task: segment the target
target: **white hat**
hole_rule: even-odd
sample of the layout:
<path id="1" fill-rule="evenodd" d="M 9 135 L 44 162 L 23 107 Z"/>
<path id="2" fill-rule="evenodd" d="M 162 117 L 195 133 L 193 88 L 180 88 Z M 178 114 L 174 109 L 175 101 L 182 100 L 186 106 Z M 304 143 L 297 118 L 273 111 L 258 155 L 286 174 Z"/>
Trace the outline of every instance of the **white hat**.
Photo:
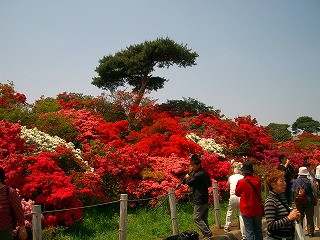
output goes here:
<path id="1" fill-rule="evenodd" d="M 298 175 L 308 175 L 309 173 L 306 167 L 300 167 L 299 170 Z"/>
<path id="2" fill-rule="evenodd" d="M 315 177 L 316 179 L 320 180 L 320 166 L 319 164 L 316 168 L 316 172 Z"/>

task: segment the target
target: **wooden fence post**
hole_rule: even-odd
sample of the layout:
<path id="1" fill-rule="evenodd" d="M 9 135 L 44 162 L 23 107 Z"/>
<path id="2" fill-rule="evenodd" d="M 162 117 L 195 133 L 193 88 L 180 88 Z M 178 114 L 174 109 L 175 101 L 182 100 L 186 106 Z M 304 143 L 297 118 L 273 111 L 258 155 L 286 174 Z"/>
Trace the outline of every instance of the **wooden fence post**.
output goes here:
<path id="1" fill-rule="evenodd" d="M 41 229 L 42 231 L 41 220 L 41 205 L 32 205 L 32 226 L 33 240 L 42 240 L 42 234 Z"/>
<path id="2" fill-rule="evenodd" d="M 173 230 L 173 235 L 178 235 L 179 233 L 178 225 L 178 221 L 176 207 L 176 202 L 174 193 L 174 189 L 171 188 L 168 190 L 169 194 L 169 200 L 170 206 L 171 218 Z"/>
<path id="3" fill-rule="evenodd" d="M 220 208 L 218 192 L 218 186 L 216 181 L 213 181 L 213 186 L 212 184 L 213 190 L 213 197 L 215 213 L 215 219 L 216 227 L 221 228 L 220 212 Z"/>
<path id="4" fill-rule="evenodd" d="M 127 213 L 128 197 L 128 195 L 126 194 L 121 194 L 120 199 L 120 214 L 119 231 L 119 240 L 125 240 L 126 238 Z"/>

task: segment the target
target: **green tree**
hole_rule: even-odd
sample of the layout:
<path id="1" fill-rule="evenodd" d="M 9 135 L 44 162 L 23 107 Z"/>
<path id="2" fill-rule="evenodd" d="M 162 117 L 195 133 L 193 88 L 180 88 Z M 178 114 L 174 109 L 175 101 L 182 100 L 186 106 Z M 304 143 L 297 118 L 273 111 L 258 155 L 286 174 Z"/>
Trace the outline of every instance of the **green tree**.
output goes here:
<path id="1" fill-rule="evenodd" d="M 292 125 L 292 130 L 295 134 L 299 132 L 300 131 L 311 133 L 316 133 L 320 131 L 320 124 L 318 121 L 314 120 L 310 117 L 306 116 L 301 116 L 303 117 L 299 117 Z"/>
<path id="2" fill-rule="evenodd" d="M 41 97 L 39 101 L 38 99 L 34 104 L 32 108 L 33 113 L 38 115 L 42 113 L 55 112 L 59 111 L 61 109 L 61 105 L 60 105 L 58 100 L 50 97 L 44 98 L 45 97 Z"/>
<path id="3" fill-rule="evenodd" d="M 99 76 L 93 78 L 92 84 L 105 90 L 115 91 L 119 87 L 124 86 L 127 84 L 133 87 L 133 90 L 137 92 L 137 95 L 133 106 L 139 106 L 142 98 L 146 90 L 156 91 L 164 87 L 164 83 L 167 81 L 164 77 L 154 76 L 151 73 L 157 68 L 168 68 L 173 65 L 177 65 L 180 67 L 184 67 L 196 65 L 195 61 L 198 56 L 197 52 L 193 52 L 185 45 L 176 43 L 167 37 L 168 38 L 159 38 L 153 41 L 146 41 L 140 44 L 132 45 L 123 50 L 111 55 L 104 56 L 99 62 L 99 66 L 95 70 Z"/>
<path id="4" fill-rule="evenodd" d="M 75 128 L 72 124 L 70 120 L 63 115 L 64 114 L 54 112 L 51 112 L 47 113 L 42 113 L 38 118 L 35 123 L 35 125 L 39 130 L 48 134 L 52 136 L 57 136 L 69 142 L 74 142 L 72 143 L 77 144 L 76 138 L 78 134 L 78 133 Z"/>
<path id="5" fill-rule="evenodd" d="M 207 106 L 203 103 L 193 98 L 184 98 L 183 96 L 183 100 L 168 100 L 164 103 L 160 104 L 159 107 L 161 110 L 166 111 L 172 116 L 180 116 L 182 117 L 186 115 L 196 116 L 203 113 L 216 114 L 219 116 L 221 111 L 218 109 L 219 110 L 214 110 L 212 106 Z"/>
<path id="6" fill-rule="evenodd" d="M 277 142 L 286 141 L 290 140 L 292 136 L 290 131 L 287 129 L 291 126 L 288 124 L 284 124 L 270 123 L 266 128 L 268 131 L 271 137 Z"/>

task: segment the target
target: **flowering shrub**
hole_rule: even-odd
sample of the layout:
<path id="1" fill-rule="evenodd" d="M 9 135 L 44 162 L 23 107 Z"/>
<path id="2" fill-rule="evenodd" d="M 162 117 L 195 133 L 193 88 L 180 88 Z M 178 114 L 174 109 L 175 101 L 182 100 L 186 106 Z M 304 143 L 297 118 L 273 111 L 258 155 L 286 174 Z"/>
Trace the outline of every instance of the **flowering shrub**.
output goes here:
<path id="1" fill-rule="evenodd" d="M 107 202 L 107 198 L 103 190 L 103 179 L 98 173 L 94 172 L 78 172 L 71 170 L 71 175 L 70 173 L 71 181 L 76 187 L 75 192 L 75 194 L 84 204 L 89 205 L 103 202 Z"/>
<path id="2" fill-rule="evenodd" d="M 152 164 L 150 168 L 146 168 L 142 173 L 142 179 L 134 189 L 136 197 L 148 196 L 146 197 L 156 197 L 162 195 L 167 194 L 170 187 L 176 190 L 175 193 L 178 198 L 184 198 L 187 196 L 184 193 L 188 192 L 188 189 L 186 185 L 181 185 L 182 180 L 189 171 L 189 159 L 177 157 L 174 153 L 169 157 L 151 157 Z"/>
<path id="3" fill-rule="evenodd" d="M 28 160 L 28 173 L 24 178 L 24 184 L 21 188 L 21 195 L 29 199 L 33 199 L 38 204 L 42 205 L 42 211 L 50 211 L 58 209 L 73 208 L 81 207 L 82 203 L 76 196 L 76 186 L 71 183 L 71 178 L 65 175 L 65 174 L 57 165 L 53 159 L 59 156 L 57 153 L 52 153 L 44 152 L 37 155 L 36 157 L 30 156 Z M 69 226 L 73 224 L 73 221 L 79 219 L 82 215 L 82 209 L 72 210 L 62 212 L 54 212 L 48 215 L 44 215 L 44 219 L 43 222 L 44 226 L 54 226 L 58 224 L 63 224 Z"/>
<path id="4" fill-rule="evenodd" d="M 103 187 L 105 188 L 103 189 L 108 195 L 108 199 L 118 198 L 121 192 L 128 192 L 129 195 L 134 193 L 129 189 L 130 183 L 142 178 L 142 170 L 150 164 L 150 160 L 145 153 L 139 153 L 135 151 L 130 147 L 123 147 L 125 148 L 120 148 L 113 151 L 110 149 L 106 152 L 106 156 L 98 158 L 95 163 L 94 167 L 102 178 L 104 182 Z"/>
<path id="5" fill-rule="evenodd" d="M 177 120 L 170 118 L 159 118 L 150 126 L 146 126 L 142 128 L 140 132 L 135 131 L 131 131 L 126 138 L 128 142 L 134 144 L 133 148 L 137 151 L 141 152 L 145 152 L 151 156 L 155 156 L 168 157 L 172 154 L 182 157 L 187 157 L 191 153 L 195 153 L 200 151 L 201 147 L 189 140 L 184 137 L 185 133 L 181 128 Z"/>
<path id="6" fill-rule="evenodd" d="M 257 153 L 270 148 L 273 141 L 266 131 L 262 126 L 258 126 L 256 120 L 251 118 L 250 116 L 236 118 L 234 122 L 230 120 L 222 120 L 215 115 L 200 115 L 190 121 L 192 131 L 198 136 L 206 138 L 213 138 L 216 142 L 220 144 L 222 143 L 226 146 L 225 153 L 231 156 L 249 156 L 256 157 Z"/>
<path id="7" fill-rule="evenodd" d="M 71 121 L 76 130 L 77 130 L 78 134 L 75 140 L 83 143 L 87 143 L 90 140 L 98 139 L 100 138 L 100 134 L 96 129 L 96 127 L 102 122 L 100 121 L 104 121 L 101 116 L 94 115 L 88 111 L 84 110 L 79 110 L 77 111 L 73 109 L 69 110 L 62 110 L 58 112 L 62 114 Z"/>
<path id="8" fill-rule="evenodd" d="M 240 164 L 246 159 L 255 162 L 255 172 L 262 177 L 265 172 L 278 165 L 278 155 L 285 154 L 296 168 L 302 165 L 305 155 L 313 163 L 318 165 L 320 160 L 320 137 L 310 134 L 299 135 L 300 141 L 274 142 L 265 129 L 251 116 L 245 116 L 234 119 L 223 119 L 217 114 L 209 113 L 192 116 L 188 114 L 180 114 L 181 117 L 170 117 L 168 113 L 160 110 L 151 99 L 144 99 L 143 105 L 133 107 L 134 93 L 117 92 L 113 96 L 113 102 L 108 102 L 104 96 L 96 98 L 80 94 L 66 93 L 59 95 L 57 99 L 43 99 L 30 110 L 35 121 L 41 128 L 30 129 L 17 123 L 10 123 L 6 120 L 0 121 L 0 165 L 5 169 L 7 176 L 7 184 L 19 189 L 26 210 L 32 203 L 41 204 L 44 211 L 43 226 L 71 225 L 83 215 L 80 206 L 117 200 L 120 193 L 127 193 L 130 199 L 153 198 L 150 204 L 154 204 L 172 187 L 178 199 L 185 199 L 189 190 L 181 181 L 189 170 L 189 153 L 201 154 L 203 167 L 218 184 L 220 193 L 227 192 L 225 184 L 236 164 Z M 26 102 L 23 96 L 15 93 L 12 86 L 0 85 L 0 108 L 13 108 Z M 12 104 L 5 96 L 13 97 Z M 110 123 L 104 119 L 114 119 Z M 56 129 L 58 123 L 60 128 Z"/>
<path id="9" fill-rule="evenodd" d="M 51 152 L 56 152 L 59 154 L 59 158 L 57 158 L 57 164 L 68 174 L 70 170 L 74 169 L 78 171 L 93 171 L 93 169 L 88 167 L 88 162 L 83 160 L 82 153 L 80 149 L 76 149 L 72 142 L 67 142 L 63 139 L 56 136 L 52 137 L 50 135 L 40 131 L 36 128 L 28 129 L 24 126 L 21 127 L 20 137 L 26 140 L 26 144 L 33 146 L 32 151 L 33 149 L 33 155 L 37 153 L 48 151 Z"/>
<path id="10" fill-rule="evenodd" d="M 195 133 L 189 133 L 191 134 L 187 134 L 186 137 L 189 140 L 191 140 L 196 143 L 200 145 L 203 149 L 204 150 L 210 153 L 215 153 L 222 157 L 226 157 L 225 156 L 223 153 L 223 146 L 216 143 L 214 139 L 210 138 L 201 138 L 194 134 Z"/>
<path id="11" fill-rule="evenodd" d="M 25 225 L 27 229 L 31 230 L 32 228 L 32 205 L 36 204 L 35 203 L 34 201 L 30 199 L 27 201 L 23 198 L 22 197 L 21 203 L 24 211 L 25 217 Z"/>
<path id="12" fill-rule="evenodd" d="M 13 82 L 9 82 L 8 84 L 1 84 L 0 82 L 0 106 L 3 107 L 7 108 L 8 107 L 13 107 L 20 104 L 26 104 L 26 96 L 23 94 L 19 93 L 14 90 L 14 86 Z"/>
<path id="13" fill-rule="evenodd" d="M 24 149 L 24 140 L 19 137 L 20 129 L 20 124 L 12 124 L 8 122 L 5 120 L 1 120 L 0 123 L 0 158 L 6 157 L 7 156 L 13 153 L 20 151 Z"/>
<path id="14" fill-rule="evenodd" d="M 68 148 L 73 152 L 77 158 L 82 159 L 81 155 L 81 151 L 80 149 L 76 149 L 73 143 L 71 142 L 67 142 L 63 139 L 59 137 L 55 136 L 53 137 L 41 131 L 40 131 L 36 128 L 31 129 L 27 129 L 25 126 L 21 126 L 20 137 L 25 140 L 27 144 L 35 144 L 38 146 L 34 149 L 35 153 L 46 151 L 52 152 L 56 151 L 57 147 L 63 145 Z"/>
<path id="15" fill-rule="evenodd" d="M 32 232 L 32 204 L 33 206 L 35 202 L 30 199 L 27 202 L 23 197 L 21 200 L 22 207 L 24 211 L 25 225 L 26 229 L 28 232 Z M 17 225 L 16 229 L 13 229 L 13 235 L 15 236 L 19 235 L 18 234 L 19 227 Z M 16 191 L 19 195 L 21 197 L 19 193 L 20 192 L 19 189 L 16 189 Z"/>

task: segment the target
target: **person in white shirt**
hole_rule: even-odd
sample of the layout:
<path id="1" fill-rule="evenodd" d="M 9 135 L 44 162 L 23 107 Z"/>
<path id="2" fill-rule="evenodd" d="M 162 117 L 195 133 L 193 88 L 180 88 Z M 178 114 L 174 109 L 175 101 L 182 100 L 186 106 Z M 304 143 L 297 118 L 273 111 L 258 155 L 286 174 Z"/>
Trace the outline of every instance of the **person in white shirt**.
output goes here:
<path id="1" fill-rule="evenodd" d="M 229 189 L 230 187 L 230 195 L 228 209 L 226 216 L 226 222 L 224 228 L 224 232 L 229 232 L 231 229 L 231 224 L 234 213 L 236 209 L 239 213 L 239 209 L 240 197 L 235 196 L 235 190 L 238 180 L 243 179 L 244 176 L 240 174 L 240 170 L 242 166 L 243 165 L 239 165 L 234 168 L 234 174 L 229 177 L 227 182 L 226 184 Z M 243 221 L 241 214 L 239 214 L 239 221 L 240 225 L 240 229 L 243 239 L 246 239 L 245 234 L 245 229 Z"/>

